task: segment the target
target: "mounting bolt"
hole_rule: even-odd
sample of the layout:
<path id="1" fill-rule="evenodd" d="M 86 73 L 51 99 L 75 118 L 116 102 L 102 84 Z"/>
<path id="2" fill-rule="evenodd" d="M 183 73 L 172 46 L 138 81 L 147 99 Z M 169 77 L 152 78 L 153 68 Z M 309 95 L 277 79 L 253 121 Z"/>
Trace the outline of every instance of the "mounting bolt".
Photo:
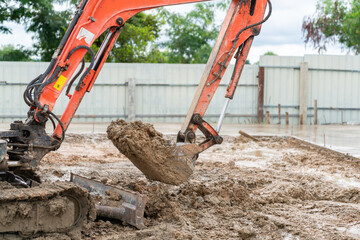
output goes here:
<path id="1" fill-rule="evenodd" d="M 195 133 L 191 130 L 190 130 L 186 132 L 185 135 L 185 141 L 193 142 L 194 141 L 196 137 Z"/>
<path id="2" fill-rule="evenodd" d="M 220 74 L 221 73 L 213 72 L 213 74 L 216 78 L 217 79 L 221 79 L 222 78 Z"/>
<path id="3" fill-rule="evenodd" d="M 260 34 L 260 32 L 259 28 L 252 28 L 252 32 L 254 36 L 256 36 Z"/>
<path id="4" fill-rule="evenodd" d="M 223 138 L 220 136 L 216 136 L 215 139 L 216 144 L 221 144 L 223 142 Z"/>
<path id="5" fill-rule="evenodd" d="M 197 125 L 198 125 L 202 124 L 203 120 L 201 115 L 199 114 L 194 114 L 192 120 L 193 123 Z"/>
<path id="6" fill-rule="evenodd" d="M 124 24 L 124 20 L 122 18 L 118 18 L 117 20 L 116 18 L 116 22 L 121 28 Z"/>

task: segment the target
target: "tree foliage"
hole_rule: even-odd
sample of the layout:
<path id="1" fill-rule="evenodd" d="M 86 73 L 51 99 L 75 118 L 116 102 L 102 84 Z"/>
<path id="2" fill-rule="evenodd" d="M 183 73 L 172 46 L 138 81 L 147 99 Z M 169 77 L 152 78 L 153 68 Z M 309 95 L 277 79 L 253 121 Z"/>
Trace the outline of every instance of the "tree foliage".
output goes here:
<path id="1" fill-rule="evenodd" d="M 215 12 L 216 4 L 196 4 L 194 10 L 184 15 L 177 13 L 173 13 L 166 10 L 162 10 L 162 16 L 166 21 L 169 26 L 165 31 L 168 38 L 162 45 L 166 48 L 167 52 L 168 62 L 173 63 L 206 63 L 210 55 L 212 48 L 212 44 L 218 34 L 219 28 L 215 23 Z"/>
<path id="2" fill-rule="evenodd" d="M 302 26 L 305 42 L 311 44 L 320 51 L 326 50 L 326 46 L 331 43 L 339 43 L 351 50 L 360 54 L 360 0 L 319 0 L 316 8 L 316 12 L 314 16 L 305 18 Z"/>
<path id="3" fill-rule="evenodd" d="M 31 51 L 24 49 L 24 47 L 23 46 L 15 47 L 11 45 L 5 45 L 7 46 L 3 46 L 0 50 L 0 61 L 31 61 L 30 54 L 31 56 Z"/>
<path id="4" fill-rule="evenodd" d="M 56 11 L 53 4 L 69 2 L 68 0 L 39 0 L 35 1 L 25 0 L 0 0 L 0 23 L 7 21 L 13 21 L 24 25 L 27 32 L 35 33 L 34 38 L 35 42 L 33 52 L 36 57 L 43 61 L 49 61 L 65 33 L 67 28 L 76 9 L 76 4 L 78 1 L 70 1 L 69 8 L 61 11 Z M 149 47 L 159 36 L 162 21 L 155 15 L 140 13 L 127 22 L 115 47 L 114 51 L 111 53 L 109 61 L 124 62 L 162 62 L 163 58 L 156 46 Z M 93 48 L 97 50 L 100 46 L 100 40 L 104 40 L 104 34 L 95 43 Z M 0 31 L 8 33 L 12 30 L 0 24 Z"/>
<path id="5" fill-rule="evenodd" d="M 9 1 L 4 0 L 0 0 L 0 33 L 11 33 L 11 30 L 3 24 L 3 22 L 8 20 L 9 19 L 8 2 Z"/>
<path id="6" fill-rule="evenodd" d="M 263 54 L 266 56 L 279 56 L 277 54 L 271 51 L 267 51 L 267 52 Z"/>
<path id="7" fill-rule="evenodd" d="M 33 38 L 35 39 L 33 54 L 44 61 L 50 60 L 53 53 L 65 32 L 68 23 L 72 14 L 69 10 L 61 11 L 54 11 L 54 3 L 59 3 L 68 2 L 65 0 L 39 0 L 35 1 L 25 0 L 0 0 L 0 23 L 4 23 L 4 21 L 11 21 L 24 25 L 26 32 L 31 32 L 35 34 Z M 4 33 L 11 33 L 11 29 L 3 25 L 0 25 L 0 30 Z"/>
<path id="8" fill-rule="evenodd" d="M 35 34 L 34 39 L 37 40 L 33 45 L 36 56 L 39 56 L 42 61 L 49 61 L 57 48 L 61 40 L 65 33 L 70 20 L 68 17 L 72 15 L 67 11 L 63 11 L 59 12 L 54 10 L 50 8 L 45 8 L 40 10 L 39 10 L 37 14 L 32 18 L 30 23 L 27 28 L 27 32 L 32 32 Z"/>
<path id="9" fill-rule="evenodd" d="M 107 62 L 121 62 L 144 63 L 160 63 L 166 61 L 158 46 L 155 42 L 158 38 L 160 34 L 161 28 L 164 23 L 156 14 L 152 14 L 138 13 L 126 22 L 116 43 L 108 58 Z M 104 34 L 96 40 L 92 48 L 97 51 L 106 35 Z"/>
<path id="10" fill-rule="evenodd" d="M 160 10 L 156 12 L 144 13 L 139 13 L 127 21 L 113 50 L 110 54 L 108 61 L 113 62 L 151 62 L 190 63 L 206 63 L 211 52 L 212 46 L 217 35 L 219 28 L 215 23 L 215 12 L 217 8 L 223 10 L 229 3 L 228 0 L 217 3 L 208 3 L 196 4 L 194 10 L 184 15 L 166 10 Z M 32 32 L 34 35 L 33 56 L 37 59 L 44 61 L 49 61 L 66 31 L 73 15 L 80 0 L 38 0 L 34 1 L 28 0 L 0 0 L 0 32 L 7 33 L 11 33 L 11 29 L 2 24 L 7 21 L 12 21 L 23 25 L 27 32 Z M 95 42 L 92 47 L 97 52 L 106 34 L 102 34 Z M 63 4 L 67 3 L 68 8 L 60 11 L 54 10 L 54 4 Z"/>

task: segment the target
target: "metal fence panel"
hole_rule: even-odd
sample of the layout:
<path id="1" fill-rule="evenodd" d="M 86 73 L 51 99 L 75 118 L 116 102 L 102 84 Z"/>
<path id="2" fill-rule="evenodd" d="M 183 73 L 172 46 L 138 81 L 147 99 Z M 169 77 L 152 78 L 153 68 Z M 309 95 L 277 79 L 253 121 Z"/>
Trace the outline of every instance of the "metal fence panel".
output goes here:
<path id="1" fill-rule="evenodd" d="M 269 111 L 271 116 L 271 123 L 278 123 L 278 104 L 281 104 L 283 114 L 288 111 L 290 117 L 289 119 L 291 124 L 298 122 L 297 116 L 299 113 L 298 109 L 299 103 L 299 89 L 300 71 L 299 64 L 303 61 L 303 57 L 291 57 L 269 56 L 261 56 L 260 61 L 260 66 L 265 67 L 264 100 L 264 112 Z"/>
<path id="2" fill-rule="evenodd" d="M 152 64 L 106 63 L 103 68 L 91 92 L 85 95 L 84 99 L 77 112 L 73 121 L 90 122 L 107 122 L 119 118 L 124 118 L 128 112 L 128 91 L 127 82 L 131 79 L 136 80 L 136 111 L 137 119 L 153 122 L 182 122 L 192 101 L 198 83 L 205 68 L 204 64 L 185 65 L 181 64 Z M 49 63 L 29 62 L 31 63 L 0 62 L 0 121 L 6 122 L 25 117 L 28 108 L 22 99 L 22 94 L 28 82 L 43 72 L 47 67 Z M 240 80 L 240 85 L 228 112 L 231 116 L 226 119 L 227 122 L 252 122 L 256 119 L 257 95 L 257 81 L 258 67 L 247 65 Z M 225 91 L 230 78 L 233 66 L 230 66 L 215 97 L 209 108 L 207 120 L 216 121 L 224 102 Z M 65 110 L 68 99 L 62 95 L 55 106 L 54 112 L 60 114 Z M 247 117 L 238 117 L 238 115 L 250 115 Z"/>
<path id="3" fill-rule="evenodd" d="M 340 56 L 306 55 L 303 59 L 309 63 L 309 76 L 311 83 L 309 87 L 310 89 L 308 97 L 309 105 L 312 109 L 314 100 L 318 100 L 318 118 L 320 123 L 327 124 L 347 122 L 360 122 L 360 116 L 360 56 Z"/>
<path id="4" fill-rule="evenodd" d="M 136 80 L 136 114 L 138 119 L 151 122 L 182 122 L 191 102 L 204 69 L 206 65 L 200 64 L 191 65 L 173 64 L 132 64 L 106 63 L 92 91 L 86 95 L 76 114 L 74 121 L 88 122 L 99 121 L 106 122 L 118 118 L 124 118 L 128 113 L 128 89 L 127 82 L 131 79 Z M 289 111 L 291 124 L 299 124 L 299 100 L 300 62 L 307 62 L 309 67 L 308 98 L 308 124 L 313 124 L 313 114 L 314 100 L 318 100 L 318 124 L 349 122 L 360 122 L 360 56 L 305 55 L 304 57 L 261 56 L 260 66 L 265 67 L 265 74 L 264 111 L 269 111 L 272 117 L 271 122 L 275 124 L 278 120 L 277 111 L 278 104 L 282 105 L 282 115 Z M 0 121 L 8 122 L 25 116 L 28 109 L 22 99 L 22 94 L 28 82 L 43 72 L 47 67 L 49 63 L 34 62 L 26 63 L 0 62 Z M 258 65 L 246 65 L 239 83 L 234 99 L 230 105 L 226 122 L 237 123 L 256 122 L 258 90 Z M 229 82 L 233 66 L 230 66 L 227 71 L 215 96 L 209 108 L 205 118 L 210 122 L 215 122 L 223 106 L 226 87 Z M 68 99 L 63 95 L 56 104 L 55 112 L 61 114 L 65 109 Z"/>
<path id="5" fill-rule="evenodd" d="M 259 65 L 265 67 L 265 97 L 264 101 L 266 111 L 270 111 L 272 117 L 271 122 L 277 122 L 277 106 L 281 103 L 283 115 L 287 111 L 291 116 L 290 123 L 299 124 L 299 102 L 300 62 L 307 62 L 309 67 L 308 76 L 309 76 L 308 87 L 308 124 L 313 124 L 314 120 L 313 116 L 314 112 L 314 100 L 318 101 L 318 124 L 330 124 L 346 122 L 360 122 L 360 97 L 358 93 L 360 92 L 360 56 L 341 56 L 319 55 L 306 55 L 303 57 L 290 57 L 268 56 L 262 56 Z"/>

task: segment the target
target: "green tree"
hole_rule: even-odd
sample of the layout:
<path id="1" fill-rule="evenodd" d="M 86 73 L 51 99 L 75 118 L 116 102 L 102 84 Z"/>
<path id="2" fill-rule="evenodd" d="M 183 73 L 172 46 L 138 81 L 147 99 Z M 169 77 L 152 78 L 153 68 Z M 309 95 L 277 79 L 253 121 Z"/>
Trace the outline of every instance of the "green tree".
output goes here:
<path id="1" fill-rule="evenodd" d="M 305 42 L 312 44 L 314 48 L 318 49 L 319 52 L 325 50 L 327 45 L 333 43 L 340 43 L 345 47 L 357 53 L 360 53 L 360 0 L 319 0 L 316 9 L 316 13 L 311 17 L 305 17 L 302 28 L 304 36 Z"/>
<path id="2" fill-rule="evenodd" d="M 166 50 L 166 53 L 169 63 L 206 63 L 211 53 L 213 43 L 217 36 L 220 27 L 215 24 L 215 11 L 218 5 L 214 4 L 206 4 L 196 4 L 194 10 L 184 15 L 177 13 L 173 13 L 166 10 L 162 10 L 162 16 L 163 18 L 169 26 L 165 31 L 168 40 L 162 43 Z"/>
<path id="3" fill-rule="evenodd" d="M 51 59 L 51 56 L 65 31 L 65 27 L 68 22 L 71 15 L 68 11 L 59 12 L 55 11 L 53 5 L 56 3 L 66 2 L 66 0 L 39 0 L 35 1 L 25 0 L 0 0 L 0 25 L 0 31 L 4 33 L 11 33 L 12 30 L 2 24 L 6 21 L 12 21 L 24 25 L 27 32 L 31 32 L 35 33 L 34 39 L 38 40 L 34 45 L 34 53 L 42 60 L 46 61 Z"/>
<path id="4" fill-rule="evenodd" d="M 277 54 L 271 51 L 266 51 L 268 52 L 264 53 L 264 55 L 269 56 L 277 56 Z"/>
<path id="5" fill-rule="evenodd" d="M 24 47 L 23 46 L 19 46 L 16 48 L 12 45 L 5 45 L 7 46 L 3 46 L 0 50 L 0 61 L 31 61 L 30 54 L 31 56 L 31 51 L 24 49 Z"/>
<path id="6" fill-rule="evenodd" d="M 9 19 L 8 2 L 9 1 L 1 0 L 0 1 L 0 33 L 9 33 L 12 31 L 9 28 L 3 25 L 3 22 L 8 20 Z"/>
<path id="7" fill-rule="evenodd" d="M 138 13 L 126 22 L 124 27 L 107 60 L 109 62 L 122 62 L 145 63 L 161 63 L 166 61 L 164 55 L 160 50 L 156 42 L 160 34 L 161 28 L 164 23 L 156 14 L 152 14 Z M 96 51 L 98 50 L 106 34 L 104 34 L 96 40 L 92 47 Z"/>
<path id="8" fill-rule="evenodd" d="M 37 40 L 33 45 L 36 55 L 39 56 L 42 61 L 50 61 L 52 56 L 54 52 L 57 48 L 61 40 L 65 33 L 70 20 L 69 16 L 71 16 L 68 11 L 56 11 L 50 7 L 48 8 L 44 8 L 37 10 L 35 14 L 27 28 L 27 32 L 32 32 L 36 35 L 32 38 Z"/>
<path id="9" fill-rule="evenodd" d="M 214 17 L 216 9 L 224 9 L 229 3 L 229 1 L 219 3 L 203 4 L 197 4 L 194 10 L 184 16 L 164 10 L 159 14 L 150 14 L 140 13 L 136 15 L 127 22 L 108 60 L 112 62 L 168 62 L 191 63 L 205 63 L 210 55 L 213 43 L 217 35 L 219 27 L 215 25 Z M 35 33 L 34 54 L 43 61 L 49 61 L 52 55 L 66 31 L 69 23 L 76 9 L 75 4 L 76 0 L 39 0 L 35 1 L 25 0 L 0 0 L 0 24 L 6 21 L 13 21 L 24 25 L 27 31 Z M 168 28 L 165 31 L 168 40 L 158 45 L 158 38 L 166 20 Z M 54 3 L 71 3 L 68 9 L 61 11 L 55 11 Z M 105 33 L 95 43 L 92 48 L 96 51 L 100 47 L 101 41 L 104 39 Z M 12 29 L 9 29 L 4 26 L 0 25 L 0 31 L 10 33 Z"/>
<path id="10" fill-rule="evenodd" d="M 49 61 L 65 33 L 71 19 L 74 14 L 77 5 L 80 1 L 68 0 L 39 0 L 35 1 L 25 0 L 0 0 L 0 24 L 6 21 L 13 21 L 24 25 L 26 31 L 35 33 L 34 54 L 43 61 Z M 158 38 L 163 22 L 155 15 L 140 13 L 133 17 L 127 22 L 113 51 L 110 56 L 109 61 L 116 62 L 163 62 L 164 58 L 156 44 L 152 44 Z M 69 8 L 62 11 L 57 11 L 53 8 L 55 3 L 66 3 L 70 3 Z M 98 41 L 96 41 L 93 48 L 96 50 L 100 47 L 100 40 L 105 39 L 103 34 Z M 4 26 L 0 25 L 0 31 L 4 32 L 11 33 L 11 29 Z"/>

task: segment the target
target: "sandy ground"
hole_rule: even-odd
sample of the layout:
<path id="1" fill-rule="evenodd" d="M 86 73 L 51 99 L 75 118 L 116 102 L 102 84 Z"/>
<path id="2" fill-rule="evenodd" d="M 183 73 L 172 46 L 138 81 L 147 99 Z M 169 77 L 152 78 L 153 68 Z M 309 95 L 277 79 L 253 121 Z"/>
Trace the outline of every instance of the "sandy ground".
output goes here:
<path id="1" fill-rule="evenodd" d="M 71 172 L 121 187 L 147 194 L 150 199 L 145 210 L 145 229 L 139 230 L 117 221 L 97 220 L 91 228 L 82 235 L 82 239 L 265 239 L 360 239 L 360 159 L 330 151 L 287 137 L 264 137 L 257 143 L 242 137 L 225 136 L 223 144 L 212 148 L 201 154 L 196 164 L 195 172 L 188 182 L 179 186 L 171 186 L 161 183 L 148 181 L 140 171 L 114 147 L 104 134 L 70 134 L 58 151 L 46 155 L 37 171 L 44 181 L 69 180 Z M 70 239 L 65 235 L 58 236 L 52 235 L 44 239 Z M 166 136 L 174 140 L 176 136 Z"/>

